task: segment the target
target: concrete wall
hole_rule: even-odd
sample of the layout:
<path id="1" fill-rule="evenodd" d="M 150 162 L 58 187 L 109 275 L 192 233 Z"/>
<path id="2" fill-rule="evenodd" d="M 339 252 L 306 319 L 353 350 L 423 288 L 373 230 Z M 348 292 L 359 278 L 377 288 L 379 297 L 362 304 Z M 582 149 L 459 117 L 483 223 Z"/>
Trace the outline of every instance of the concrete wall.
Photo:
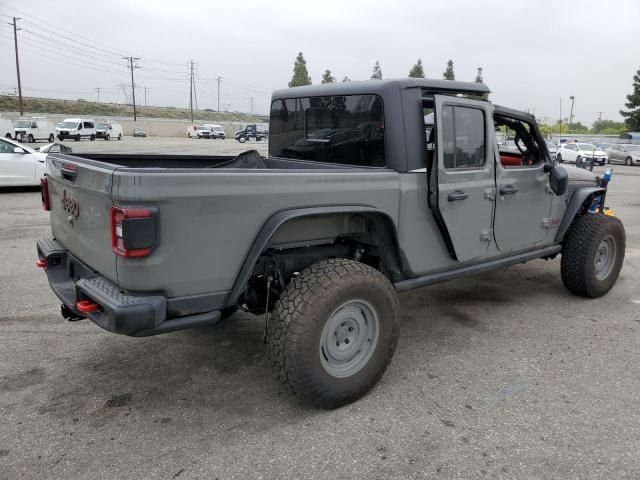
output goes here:
<path id="1" fill-rule="evenodd" d="M 194 125 L 206 123 L 219 124 L 225 131 L 226 137 L 232 137 L 235 132 L 244 126 L 247 122 L 227 122 L 201 121 L 191 122 L 187 120 L 163 119 L 148 119 L 150 118 L 139 119 L 135 122 L 130 117 L 93 117 L 94 120 L 104 119 L 121 124 L 125 135 L 131 135 L 134 128 L 144 128 L 149 136 L 174 137 L 186 136 L 186 132 L 187 128 Z M 34 114 L 26 112 L 24 117 L 36 116 L 40 117 L 44 117 L 56 124 L 63 121 L 66 118 L 72 118 L 73 115 L 44 114 L 40 113 Z M 17 112 L 11 112 L 9 113 L 2 113 L 2 117 L 7 117 L 15 123 L 20 116 Z M 269 124 L 258 124 L 259 127 L 267 127 Z"/>

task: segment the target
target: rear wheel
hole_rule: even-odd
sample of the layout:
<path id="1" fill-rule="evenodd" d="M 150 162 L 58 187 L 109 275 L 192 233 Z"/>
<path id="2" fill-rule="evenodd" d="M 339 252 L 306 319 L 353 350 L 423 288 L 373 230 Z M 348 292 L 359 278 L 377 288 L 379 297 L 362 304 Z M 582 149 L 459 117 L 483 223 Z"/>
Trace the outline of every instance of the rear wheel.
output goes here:
<path id="1" fill-rule="evenodd" d="M 273 372 L 297 397 L 305 403 L 325 408 L 335 408 L 354 401 L 366 394 L 381 378 L 395 352 L 399 331 L 399 306 L 396 292 L 388 279 L 372 267 L 355 261 L 343 259 L 332 259 L 316 263 L 293 278 L 280 298 L 276 302 L 268 328 L 266 343 Z"/>
<path id="2" fill-rule="evenodd" d="M 603 296 L 612 288 L 618 277 L 624 259 L 626 239 L 624 228 L 619 219 L 601 214 L 584 214 L 574 220 L 565 237 L 563 244 L 561 263 L 561 273 L 563 282 L 566 288 L 577 295 L 595 298 Z"/>
<path id="3" fill-rule="evenodd" d="M 48 138 L 49 143 L 50 143 L 54 142 L 55 138 L 53 134 L 50 134 Z"/>
<path id="4" fill-rule="evenodd" d="M 7 133 L 5 136 L 5 138 L 10 139 L 12 139 L 12 137 L 10 133 Z"/>
<path id="5" fill-rule="evenodd" d="M 104 138 L 106 140 L 104 141 L 109 141 L 110 139 L 110 134 L 106 134 Z"/>
<path id="6" fill-rule="evenodd" d="M 80 141 L 81 137 L 80 134 L 77 134 L 74 139 L 76 141 Z"/>
<path id="7" fill-rule="evenodd" d="M 35 139 L 33 135 L 31 134 L 29 134 L 28 137 L 28 142 L 31 143 L 35 143 Z"/>
<path id="8" fill-rule="evenodd" d="M 563 163 L 562 155 L 561 154 L 557 154 L 556 159 L 558 162 L 559 163 Z"/>
<path id="9" fill-rule="evenodd" d="M 122 134 L 120 134 L 119 133 L 118 138 L 119 141 L 122 140 Z"/>
<path id="10" fill-rule="evenodd" d="M 625 160 L 625 165 L 630 166 L 632 165 L 632 161 L 631 157 L 627 157 Z"/>

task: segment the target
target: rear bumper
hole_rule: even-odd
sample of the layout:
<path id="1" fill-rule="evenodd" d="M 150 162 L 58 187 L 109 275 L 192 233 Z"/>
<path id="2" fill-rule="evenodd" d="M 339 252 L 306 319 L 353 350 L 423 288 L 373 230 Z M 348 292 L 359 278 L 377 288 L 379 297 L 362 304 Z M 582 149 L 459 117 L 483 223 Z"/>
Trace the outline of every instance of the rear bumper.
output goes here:
<path id="1" fill-rule="evenodd" d="M 78 318 L 88 318 L 102 328 L 110 332 L 132 336 L 147 336 L 216 323 L 221 317 L 221 312 L 217 310 L 174 318 L 167 318 L 167 298 L 160 295 L 133 295 L 125 292 L 112 282 L 91 269 L 75 258 L 55 239 L 44 238 L 37 241 L 37 250 L 40 265 L 45 269 L 51 288 L 66 308 Z M 97 305 L 97 310 L 90 312 L 82 312 L 78 310 L 77 303 L 87 301 Z"/>

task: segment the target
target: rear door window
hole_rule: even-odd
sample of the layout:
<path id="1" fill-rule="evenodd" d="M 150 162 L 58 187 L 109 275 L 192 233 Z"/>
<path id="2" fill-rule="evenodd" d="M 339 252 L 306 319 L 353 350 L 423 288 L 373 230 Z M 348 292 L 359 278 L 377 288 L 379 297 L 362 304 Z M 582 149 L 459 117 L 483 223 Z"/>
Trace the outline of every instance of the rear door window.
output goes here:
<path id="1" fill-rule="evenodd" d="M 382 99 L 376 95 L 350 95 L 344 96 L 307 97 L 275 100 L 272 104 L 270 115 L 270 155 L 276 157 L 356 166 L 377 167 L 385 167 L 384 144 L 384 119 Z"/>

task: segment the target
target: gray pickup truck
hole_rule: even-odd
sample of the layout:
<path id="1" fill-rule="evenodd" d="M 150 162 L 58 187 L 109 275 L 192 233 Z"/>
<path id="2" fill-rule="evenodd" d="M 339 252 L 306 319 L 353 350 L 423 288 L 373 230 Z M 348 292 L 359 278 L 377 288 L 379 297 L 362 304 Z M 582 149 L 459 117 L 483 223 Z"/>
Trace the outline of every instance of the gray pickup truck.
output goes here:
<path id="1" fill-rule="evenodd" d="M 238 308 L 257 315 L 265 325 L 265 341 L 274 374 L 304 402 L 330 409 L 360 398 L 376 384 L 393 357 L 399 333 L 399 292 L 533 260 L 561 257 L 561 275 L 566 288 L 577 295 L 594 298 L 606 294 L 616 281 L 624 259 L 625 233 L 621 221 L 604 213 L 606 186 L 590 172 L 554 164 L 533 116 L 481 100 L 490 91 L 483 84 L 421 79 L 404 79 L 331 84 L 286 89 L 273 93 L 270 115 L 269 155 L 264 159 L 252 150 L 236 157 L 135 155 L 48 155 L 48 175 L 42 181 L 43 206 L 50 211 L 52 235 L 37 242 L 38 265 L 46 270 L 51 287 L 62 302 L 62 315 L 70 320 L 89 319 L 107 331 L 133 336 L 146 336 L 215 323 Z M 495 130 L 514 136 L 517 150 L 499 151 Z"/>

